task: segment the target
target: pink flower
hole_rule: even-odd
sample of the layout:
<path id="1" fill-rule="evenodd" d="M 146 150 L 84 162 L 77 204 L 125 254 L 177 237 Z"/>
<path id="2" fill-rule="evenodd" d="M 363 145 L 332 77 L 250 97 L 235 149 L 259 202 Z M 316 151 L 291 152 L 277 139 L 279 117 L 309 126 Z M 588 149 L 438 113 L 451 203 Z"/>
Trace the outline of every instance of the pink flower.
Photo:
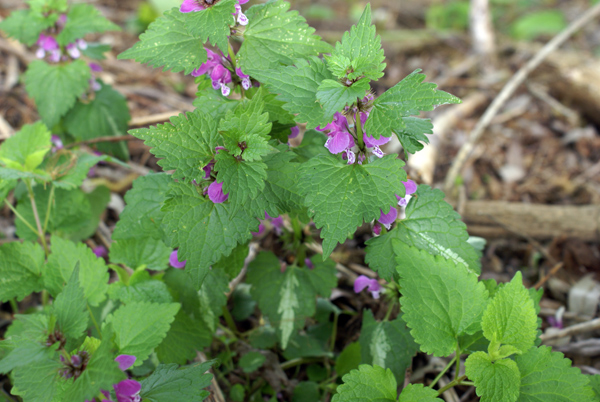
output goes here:
<path id="1" fill-rule="evenodd" d="M 384 210 L 380 210 L 381 212 L 380 216 L 378 220 L 381 224 L 382 224 L 389 230 L 391 226 L 391 224 L 395 222 L 397 218 L 398 214 L 398 212 L 395 206 L 391 206 L 389 211 L 387 214 L 382 211 Z"/>
<path id="2" fill-rule="evenodd" d="M 228 194 L 224 194 L 222 189 L 223 185 L 223 183 L 219 183 L 215 182 L 211 183 L 208 188 L 208 195 L 210 200 L 214 203 L 221 203 L 225 202 L 228 198 Z"/>
<path id="3" fill-rule="evenodd" d="M 201 65 L 198 69 L 194 70 L 191 74 L 192 76 L 197 77 L 206 74 L 211 74 L 213 70 L 216 66 L 221 64 L 221 56 L 209 49 L 204 48 L 207 52 L 207 61 Z"/>
<path id="4" fill-rule="evenodd" d="M 385 154 L 381 151 L 380 146 L 386 144 L 391 140 L 391 136 L 387 137 L 381 136 L 378 140 L 368 135 L 364 130 L 364 126 L 369 114 L 367 113 L 361 113 L 360 116 L 361 123 L 363 127 L 363 140 L 367 148 L 372 148 L 372 153 L 381 159 Z"/>
<path id="5" fill-rule="evenodd" d="M 262 222 L 259 224 L 259 228 L 257 232 L 251 232 L 251 233 L 254 237 L 258 237 L 262 235 L 264 233 L 265 229 L 265 227 L 263 223 Z"/>
<path id="6" fill-rule="evenodd" d="M 236 74 L 241 80 L 241 84 L 244 89 L 247 90 L 251 87 L 251 81 L 248 75 L 244 74 L 241 69 L 242 68 L 237 67 L 236 70 Z"/>
<path id="7" fill-rule="evenodd" d="M 118 355 L 114 360 L 119 363 L 119 369 L 123 371 L 124 371 L 132 367 L 136 360 L 136 357 L 132 355 Z"/>
<path id="8" fill-rule="evenodd" d="M 180 7 L 180 12 L 185 13 L 201 11 L 205 9 L 206 8 L 202 5 L 196 0 L 184 0 L 181 6 Z"/>
<path id="9" fill-rule="evenodd" d="M 366 288 L 372 293 L 373 298 L 377 299 L 379 298 L 379 294 L 381 290 L 381 286 L 376 279 L 371 279 L 361 274 L 354 282 L 354 289 L 355 293 L 359 293 Z"/>
<path id="10" fill-rule="evenodd" d="M 397 195 L 395 196 L 398 200 L 398 205 L 402 207 L 406 207 L 409 201 L 412 197 L 411 195 L 415 193 L 417 190 L 417 185 L 411 180 L 409 180 L 405 182 L 402 182 L 405 188 L 405 197 L 401 197 Z"/>
<path id="11" fill-rule="evenodd" d="M 235 13 L 233 14 L 237 21 L 240 25 L 245 26 L 247 25 L 249 21 L 247 17 L 242 11 L 240 4 L 236 4 L 235 7 Z M 244 4 L 246 1 L 243 3 L 240 0 L 239 3 Z"/>
<path id="12" fill-rule="evenodd" d="M 297 126 L 291 128 L 291 133 L 288 137 L 288 139 L 292 139 L 297 137 L 298 136 L 300 132 L 300 128 Z"/>
<path id="13" fill-rule="evenodd" d="M 52 135 L 51 138 L 51 142 L 53 143 L 54 147 L 52 148 L 52 152 L 56 152 L 56 151 L 64 148 L 64 145 L 60 137 L 56 135 Z"/>
<path id="14" fill-rule="evenodd" d="M 373 233 L 376 237 L 377 236 L 381 235 L 382 230 L 382 226 L 378 223 L 375 223 L 373 227 Z"/>
<path id="15" fill-rule="evenodd" d="M 92 250 L 96 257 L 101 258 L 106 257 L 107 253 L 107 249 L 103 246 L 97 246 Z"/>
<path id="16" fill-rule="evenodd" d="M 58 43 L 54 37 L 41 33 L 36 44 L 40 47 L 36 52 L 36 57 L 40 59 L 44 58 L 46 56 L 46 52 L 50 52 L 50 61 L 55 62 L 60 61 L 61 53 Z"/>
<path id="17" fill-rule="evenodd" d="M 328 131 L 327 134 L 328 138 L 324 146 L 333 154 L 337 154 L 345 152 L 345 156 L 348 161 L 348 164 L 352 164 L 356 161 L 355 154 L 350 150 L 355 146 L 354 139 L 348 131 L 348 126 L 347 119 L 341 113 L 337 112 L 335 113 L 333 121 L 324 127 L 317 127 L 317 130 L 323 132 Z"/>
<path id="18" fill-rule="evenodd" d="M 228 96 L 231 90 L 226 84 L 232 82 L 231 76 L 231 72 L 222 65 L 218 64 L 213 70 L 210 75 L 212 82 L 213 89 L 218 90 L 220 87 L 223 96 Z"/>
<path id="19" fill-rule="evenodd" d="M 175 250 L 170 254 L 169 260 L 169 264 L 173 267 L 177 269 L 182 269 L 185 267 L 186 263 L 187 260 L 181 261 L 178 260 L 178 252 L 179 251 Z"/>

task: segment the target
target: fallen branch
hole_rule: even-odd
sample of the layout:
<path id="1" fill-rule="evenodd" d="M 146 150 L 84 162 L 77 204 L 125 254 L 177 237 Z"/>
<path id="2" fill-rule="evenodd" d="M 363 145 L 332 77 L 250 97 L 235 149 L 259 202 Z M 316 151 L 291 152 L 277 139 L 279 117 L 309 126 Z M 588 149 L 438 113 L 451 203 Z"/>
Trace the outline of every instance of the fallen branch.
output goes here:
<path id="1" fill-rule="evenodd" d="M 474 149 L 476 144 L 501 108 L 523 82 L 530 73 L 537 68 L 546 57 L 560 46 L 573 34 L 595 18 L 600 14 L 600 2 L 574 21 L 566 28 L 545 45 L 542 49 L 508 81 L 502 90 L 485 112 L 469 136 L 468 140 L 460 149 L 445 179 L 444 188 L 446 194 L 450 194 L 456 180 L 466 162 Z"/>
<path id="2" fill-rule="evenodd" d="M 580 334 L 585 333 L 592 332 L 596 330 L 600 329 L 600 318 L 598 318 L 593 320 L 571 326 L 550 334 L 541 334 L 540 338 L 542 342 L 546 342 L 552 340 Z"/>

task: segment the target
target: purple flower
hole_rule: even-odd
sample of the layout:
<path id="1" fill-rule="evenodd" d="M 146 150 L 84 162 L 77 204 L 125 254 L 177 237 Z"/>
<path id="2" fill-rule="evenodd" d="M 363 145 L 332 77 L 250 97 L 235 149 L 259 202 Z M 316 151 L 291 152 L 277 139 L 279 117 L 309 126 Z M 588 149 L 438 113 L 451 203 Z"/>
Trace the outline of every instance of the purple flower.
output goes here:
<path id="1" fill-rule="evenodd" d="M 382 226 L 378 223 L 375 223 L 373 227 L 373 233 L 376 237 L 377 236 L 381 235 L 382 230 Z"/>
<path id="2" fill-rule="evenodd" d="M 139 393 L 141 390 L 141 385 L 138 381 L 129 379 L 128 380 L 124 380 L 113 386 L 114 387 L 117 400 L 117 402 L 140 402 L 141 400 Z"/>
<path id="3" fill-rule="evenodd" d="M 97 256 L 95 257 L 101 258 L 106 257 L 107 253 L 107 249 L 103 246 L 98 246 L 92 249 L 93 253 Z"/>
<path id="4" fill-rule="evenodd" d="M 309 258 L 305 258 L 304 262 L 306 267 L 312 270 L 315 267 L 313 263 Z"/>
<path id="5" fill-rule="evenodd" d="M 184 0 L 181 6 L 180 7 L 180 12 L 185 13 L 201 11 L 205 9 L 205 7 L 198 2 L 200 1 L 194 0 Z"/>
<path id="6" fill-rule="evenodd" d="M 178 250 L 174 250 L 170 255 L 169 260 L 169 264 L 173 267 L 177 269 L 182 269 L 184 268 L 186 264 L 186 260 L 180 262 L 178 259 Z"/>
<path id="7" fill-rule="evenodd" d="M 223 96 L 228 96 L 231 90 L 226 84 L 232 82 L 231 76 L 231 72 L 222 65 L 218 64 L 213 70 L 210 75 L 212 82 L 213 89 L 218 90 L 220 87 Z"/>
<path id="8" fill-rule="evenodd" d="M 72 44 L 67 45 L 66 49 L 69 55 L 74 59 L 78 59 L 81 55 L 81 53 L 79 49 L 75 43 L 70 43 Z"/>
<path id="9" fill-rule="evenodd" d="M 292 139 L 297 137 L 298 136 L 300 132 L 300 128 L 297 126 L 291 128 L 291 133 L 288 137 L 288 139 Z"/>
<path id="10" fill-rule="evenodd" d="M 380 216 L 378 220 L 381 224 L 382 224 L 389 230 L 391 226 L 391 224 L 395 222 L 397 218 L 398 214 L 398 212 L 395 206 L 391 206 L 389 211 L 387 214 L 382 211 L 384 210 L 380 210 L 381 212 Z"/>
<path id="11" fill-rule="evenodd" d="M 354 282 L 354 289 L 355 293 L 359 293 L 366 288 L 372 293 L 373 298 L 377 299 L 379 298 L 379 294 L 381 290 L 381 286 L 376 279 L 371 279 L 361 274 Z"/>
<path id="12" fill-rule="evenodd" d="M 101 66 L 100 65 L 96 63 L 91 62 L 90 61 L 89 66 L 92 72 L 101 72 L 103 70 Z"/>
<path id="13" fill-rule="evenodd" d="M 62 141 L 60 137 L 56 135 L 52 135 L 51 137 L 51 141 L 54 145 L 53 149 L 52 147 L 52 152 L 56 152 L 56 151 L 64 148 L 63 142 Z"/>
<path id="14" fill-rule="evenodd" d="M 240 4 L 236 4 L 235 7 L 235 13 L 233 14 L 237 21 L 240 25 L 245 26 L 247 25 L 249 21 L 247 17 L 242 11 Z M 240 0 L 239 3 L 242 4 L 246 3 L 248 0 L 242 1 L 244 0 Z"/>
<path id="15" fill-rule="evenodd" d="M 333 121 L 324 127 L 317 127 L 317 130 L 322 132 L 327 131 L 328 138 L 324 146 L 333 154 L 338 154 L 346 151 L 346 157 L 348 160 L 348 164 L 354 163 L 356 159 L 354 153 L 350 150 L 355 145 L 353 137 L 348 131 L 348 125 L 347 120 L 341 113 L 337 112 L 335 113 Z"/>
<path id="16" fill-rule="evenodd" d="M 252 235 L 256 237 L 257 237 L 261 236 L 264 232 L 265 231 L 265 227 L 263 223 L 262 222 L 259 224 L 259 228 L 257 232 L 251 232 Z"/>
<path id="17" fill-rule="evenodd" d="M 214 203 L 221 203 L 225 202 L 228 198 L 228 194 L 224 194 L 222 189 L 223 185 L 223 183 L 219 183 L 215 182 L 211 183 L 208 188 L 208 195 L 210 200 Z"/>
<path id="18" fill-rule="evenodd" d="M 364 130 L 364 126 L 369 114 L 367 113 L 361 113 L 360 118 L 363 129 L 363 140 L 367 148 L 372 148 L 373 154 L 380 158 L 381 158 L 385 155 L 380 148 L 380 146 L 386 144 L 391 140 L 391 136 L 387 137 L 381 136 L 378 140 L 368 135 Z"/>
<path id="19" fill-rule="evenodd" d="M 221 61 L 221 56 L 209 49 L 204 48 L 207 52 L 207 61 L 201 65 L 198 69 L 194 70 L 191 74 L 192 76 L 197 77 L 206 74 L 210 74 L 217 65 L 220 65 Z"/>
<path id="20" fill-rule="evenodd" d="M 59 45 L 55 38 L 52 36 L 41 34 L 40 35 L 36 44 L 40 47 L 36 52 L 36 57 L 41 59 L 46 56 L 46 52 L 50 52 L 50 59 L 52 62 L 56 62 L 60 61 L 61 54 Z"/>
<path id="21" fill-rule="evenodd" d="M 236 74 L 241 80 L 241 84 L 244 89 L 247 90 L 251 87 L 251 81 L 249 77 L 249 75 L 244 74 L 241 69 L 242 68 L 237 67 L 236 70 Z"/>
<path id="22" fill-rule="evenodd" d="M 119 363 L 119 369 L 123 371 L 124 371 L 132 367 L 136 360 L 136 357 L 132 355 L 118 355 L 114 360 Z"/>
<path id="23" fill-rule="evenodd" d="M 410 199 L 412 194 L 414 194 L 417 190 L 417 185 L 411 180 L 407 180 L 409 181 L 403 182 L 403 184 L 405 188 L 405 197 L 401 197 L 397 195 L 395 196 L 398 200 L 398 205 L 402 207 L 406 207 Z"/>

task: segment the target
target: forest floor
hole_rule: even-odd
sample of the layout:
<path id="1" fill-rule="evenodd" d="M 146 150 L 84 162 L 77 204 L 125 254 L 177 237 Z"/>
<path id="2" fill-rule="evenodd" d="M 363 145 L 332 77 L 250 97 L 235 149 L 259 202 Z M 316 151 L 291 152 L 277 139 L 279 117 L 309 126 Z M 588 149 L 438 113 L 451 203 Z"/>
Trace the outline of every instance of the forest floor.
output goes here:
<path id="1" fill-rule="evenodd" d="M 471 235 L 484 237 L 487 242 L 484 252 L 482 277 L 505 282 L 520 269 L 529 286 L 544 286 L 545 292 L 541 303 L 544 331 L 550 327 L 547 318 L 563 312 L 564 326 L 589 321 L 598 316 L 597 308 L 600 300 L 600 20 L 587 25 L 544 61 L 506 102 L 476 145 L 449 197 L 464 217 Z M 434 145 L 422 158 L 408 161 L 408 174 L 414 181 L 441 188 L 455 156 L 484 112 L 506 83 L 552 36 L 541 36 L 537 40 L 517 42 L 501 29 L 496 30 L 497 56 L 494 63 L 485 67 L 472 55 L 469 31 L 435 31 L 426 27 L 425 16 L 433 1 L 371 0 L 387 59 L 386 74 L 375 89 L 380 94 L 418 67 L 442 89 L 463 98 L 464 104 L 441 107 L 428 114 L 436 125 Z M 166 72 L 126 60 L 116 60 L 116 56 L 136 42 L 139 31 L 135 31 L 139 0 L 92 0 L 109 19 L 124 27 L 123 31 L 107 33 L 95 38 L 114 47 L 102 63 L 103 70 L 99 77 L 126 96 L 132 117 L 131 128 L 164 122 L 169 116 L 191 110 L 196 90 L 193 77 Z M 34 103 L 26 94 L 20 79 L 35 50 L 23 48 L 0 35 L 0 137 L 38 119 Z M 366 304 L 380 319 L 385 313 L 374 299 L 352 293 L 352 282 L 356 275 L 373 273 L 364 264 L 364 243 L 372 234 L 366 225 L 353 240 L 347 242 L 332 255 L 342 268 L 339 289 L 333 292 L 332 302 L 360 311 Z M 94 182 L 108 185 L 114 198 L 104 216 L 104 228 L 112 228 L 123 205 L 123 197 L 137 176 L 151 170 L 161 170 L 142 141 L 133 140 L 129 142 L 132 170 L 110 167 L 100 168 Z M 327 41 L 334 42 L 351 26 L 355 9 L 364 6 L 360 1 L 299 1 L 291 1 Z M 600 331 L 560 338 L 553 344 L 587 374 L 600 374 Z M 361 316 L 340 321 L 337 344 L 342 346 L 357 339 L 361 323 Z M 571 22 L 591 5 L 587 0 L 550 1 Z M 13 224 L 8 209 L 0 209 L 0 232 L 10 239 Z M 435 377 L 432 362 L 416 359 L 413 371 L 429 376 Z M 0 17 L 5 17 L 24 3 L 16 0 L 0 0 Z M 497 27 L 510 22 L 511 14 L 505 7 L 498 17 Z M 474 401 L 478 398 L 473 394 L 450 396 L 445 400 Z M 102 243 L 102 232 L 89 242 Z M 266 237 L 261 245 L 267 248 L 272 240 Z M 398 151 L 392 142 L 387 151 Z"/>

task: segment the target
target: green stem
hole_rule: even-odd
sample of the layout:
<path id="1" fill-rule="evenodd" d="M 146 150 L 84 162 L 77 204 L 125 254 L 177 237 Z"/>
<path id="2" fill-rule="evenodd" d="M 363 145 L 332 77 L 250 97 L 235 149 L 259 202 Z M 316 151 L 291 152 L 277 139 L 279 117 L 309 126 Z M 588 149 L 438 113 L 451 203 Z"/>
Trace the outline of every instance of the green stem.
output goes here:
<path id="1" fill-rule="evenodd" d="M 235 334 L 236 338 L 239 336 L 239 332 L 237 328 L 233 318 L 231 314 L 227 308 L 227 306 L 223 306 L 222 311 L 223 309 L 223 315 L 228 326 L 231 331 Z"/>
<path id="2" fill-rule="evenodd" d="M 54 196 L 55 188 L 53 184 L 51 184 L 51 186 L 49 198 L 43 228 L 43 233 L 45 234 L 47 230 L 52 205 L 54 200 Z"/>
<path id="3" fill-rule="evenodd" d="M 354 123 L 356 128 L 358 144 L 360 150 L 364 152 L 365 150 L 365 142 L 364 144 L 362 125 L 359 117 L 358 119 L 354 118 Z"/>
<path id="4" fill-rule="evenodd" d="M 454 364 L 456 357 L 456 355 L 447 365 L 438 375 L 429 386 L 432 389 L 439 380 L 450 368 Z"/>
<path id="5" fill-rule="evenodd" d="M 35 221 L 37 228 L 37 233 L 40 240 L 44 249 L 47 258 L 49 254 L 49 250 L 45 238 L 45 233 L 42 229 L 41 221 L 39 215 L 32 186 L 30 180 L 24 180 L 27 187 L 28 192 L 31 203 Z"/>
<path id="6" fill-rule="evenodd" d="M 9 299 L 10 304 L 13 311 L 13 315 L 16 314 L 18 314 L 19 310 L 18 309 L 18 304 L 16 300 L 16 298 L 13 298 Z"/>
<path id="7" fill-rule="evenodd" d="M 384 321 L 389 321 L 389 319 L 393 310 L 394 306 L 395 306 L 395 302 L 391 302 L 389 306 L 385 316 L 384 319 Z"/>
<path id="8" fill-rule="evenodd" d="M 15 216 L 23 222 L 32 232 L 37 233 L 37 230 L 19 213 L 17 211 L 5 198 L 5 203 L 9 208 L 15 215 Z"/>
<path id="9" fill-rule="evenodd" d="M 323 359 L 321 358 L 297 358 L 285 362 L 280 365 L 281 369 L 286 370 L 290 368 L 298 366 L 304 364 L 312 363 L 321 361 Z"/>
<path id="10" fill-rule="evenodd" d="M 461 384 L 462 381 L 468 377 L 465 375 L 464 375 L 455 380 L 454 380 L 442 388 L 438 391 L 438 396 L 440 396 L 447 390 L 457 385 Z"/>
<path id="11" fill-rule="evenodd" d="M 49 303 L 49 295 L 48 291 L 44 289 L 42 292 L 41 296 L 42 298 L 42 304 L 43 306 L 47 306 Z"/>
<path id="12" fill-rule="evenodd" d="M 231 62 L 235 73 L 236 66 L 237 68 L 236 61 L 236 56 L 232 46 L 230 42 L 228 44 L 228 54 L 231 60 Z"/>
<path id="13" fill-rule="evenodd" d="M 459 385 L 471 386 L 475 386 L 474 382 L 468 381 L 462 381 Z"/>
<path id="14" fill-rule="evenodd" d="M 94 326 L 96 329 L 98 333 L 100 339 L 102 339 L 102 335 L 100 327 L 98 324 L 88 303 L 86 302 L 87 309 L 89 313 Z"/>
<path id="15" fill-rule="evenodd" d="M 460 359 L 461 353 L 460 346 L 458 340 L 457 341 L 457 346 L 455 358 L 456 360 L 456 366 L 454 379 L 456 380 L 458 378 L 460 371 Z"/>

